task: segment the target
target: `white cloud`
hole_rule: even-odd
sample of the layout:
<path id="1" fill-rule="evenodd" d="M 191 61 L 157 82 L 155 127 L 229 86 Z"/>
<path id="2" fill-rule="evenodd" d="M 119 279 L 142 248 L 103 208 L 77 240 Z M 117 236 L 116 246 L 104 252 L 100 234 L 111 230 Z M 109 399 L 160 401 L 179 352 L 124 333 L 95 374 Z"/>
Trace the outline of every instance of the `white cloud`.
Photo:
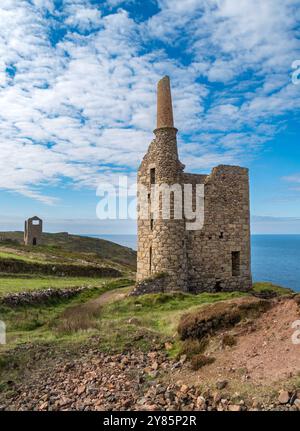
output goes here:
<path id="1" fill-rule="evenodd" d="M 65 22 L 67 25 L 76 26 L 80 29 L 83 30 L 93 28 L 94 26 L 98 27 L 101 21 L 101 16 L 100 12 L 95 9 L 87 9 L 83 8 L 80 10 L 74 10 L 74 14 L 73 15 L 68 17 Z"/>
<path id="2" fill-rule="evenodd" d="M 291 182 L 300 183 L 300 173 L 296 173 L 296 174 L 285 177 L 283 179 L 289 182 Z"/>
<path id="3" fill-rule="evenodd" d="M 97 28 L 101 25 L 101 11 L 95 7 L 91 7 L 91 5 L 88 1 L 82 0 L 75 0 L 67 1 L 65 3 L 65 8 L 64 12 L 66 16 L 65 24 L 72 27 L 77 27 L 81 31 L 89 30 Z"/>
<path id="4" fill-rule="evenodd" d="M 246 0 L 191 0 L 187 2 L 164 0 L 159 1 L 161 11 L 146 22 L 138 23 L 123 9 L 105 15 L 104 8 L 96 6 L 87 0 L 65 0 L 63 9 L 57 10 L 51 0 L 1 0 L 0 11 L 0 168 L 4 173 L 0 179 L 0 187 L 49 203 L 55 203 L 55 199 L 44 195 L 39 191 L 40 185 L 57 184 L 66 177 L 76 186 L 95 187 L 98 181 L 126 171 L 133 175 L 152 137 L 151 131 L 155 128 L 155 86 L 158 79 L 168 73 L 172 79 L 176 124 L 180 131 L 179 139 L 182 158 L 190 169 L 207 169 L 218 163 L 242 163 L 252 157 L 264 143 L 274 136 L 276 128 L 269 123 L 276 116 L 300 109 L 299 86 L 291 85 L 290 66 L 299 52 L 294 30 L 296 23 L 296 0 L 267 0 L 263 2 Z M 178 57 L 167 56 L 163 45 L 177 49 Z M 106 5 L 126 7 L 126 2 L 108 0 Z M 222 90 L 214 91 L 214 81 L 226 83 Z M 157 38 L 160 43 L 160 49 L 150 43 Z M 181 62 L 181 56 L 189 56 L 189 61 Z M 57 36 L 57 28 L 65 32 Z"/>
<path id="5" fill-rule="evenodd" d="M 106 0 L 106 4 L 110 7 L 115 7 L 128 4 L 132 3 L 136 0 Z"/>

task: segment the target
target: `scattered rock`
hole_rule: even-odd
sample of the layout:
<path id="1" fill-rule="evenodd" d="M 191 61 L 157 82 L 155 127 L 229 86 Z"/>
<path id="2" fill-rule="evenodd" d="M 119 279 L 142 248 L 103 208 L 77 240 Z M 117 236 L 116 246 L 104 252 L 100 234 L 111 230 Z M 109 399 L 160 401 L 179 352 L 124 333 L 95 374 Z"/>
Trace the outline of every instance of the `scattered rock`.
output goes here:
<path id="1" fill-rule="evenodd" d="M 187 393 L 189 388 L 188 387 L 187 385 L 182 385 L 180 389 L 180 392 L 185 393 Z"/>
<path id="2" fill-rule="evenodd" d="M 219 403 L 221 401 L 222 397 L 222 396 L 220 392 L 216 392 L 213 396 L 213 402 L 215 403 Z"/>
<path id="3" fill-rule="evenodd" d="M 289 392 L 286 391 L 286 390 L 282 390 L 279 392 L 278 401 L 281 404 L 287 404 L 289 402 L 290 398 Z"/>
<path id="4" fill-rule="evenodd" d="M 294 404 L 299 411 L 300 409 L 300 399 L 296 398 L 298 399 L 295 399 Z"/>
<path id="5" fill-rule="evenodd" d="M 186 362 L 187 358 L 187 355 L 185 354 L 180 356 L 180 361 L 182 364 Z"/>
<path id="6" fill-rule="evenodd" d="M 228 408 L 229 411 L 241 411 L 242 409 L 241 405 L 229 405 Z"/>
<path id="7" fill-rule="evenodd" d="M 42 403 L 39 407 L 39 410 L 47 410 L 48 406 L 48 402 L 46 402 Z"/>
<path id="8" fill-rule="evenodd" d="M 256 410 L 260 410 L 261 408 L 261 403 L 256 400 L 254 400 L 252 404 L 252 408 Z"/>
<path id="9" fill-rule="evenodd" d="M 77 394 L 80 396 L 81 395 L 85 392 L 86 388 L 86 386 L 84 385 L 80 385 L 77 390 Z"/>
<path id="10" fill-rule="evenodd" d="M 157 370 L 159 366 L 157 362 L 154 362 L 152 365 L 152 369 L 155 370 Z"/>
<path id="11" fill-rule="evenodd" d="M 203 396 L 199 396 L 196 401 L 196 405 L 197 409 L 202 410 L 204 410 L 206 407 L 206 401 L 204 397 Z"/>
<path id="12" fill-rule="evenodd" d="M 186 384 L 176 366 L 177 362 L 167 357 L 165 353 L 159 350 L 146 353 L 139 351 L 130 351 L 126 353 L 111 355 L 100 353 L 97 349 L 83 346 L 79 348 L 76 358 L 69 356 L 67 351 L 59 357 L 49 359 L 49 349 L 34 351 L 32 355 L 32 362 L 28 362 L 29 378 L 19 383 L 14 383 L 14 390 L 6 393 L 0 393 L 0 410 L 16 411 L 20 410 L 59 411 L 120 411 L 135 410 L 158 411 L 230 411 L 261 410 L 300 410 L 300 402 L 299 391 L 293 391 L 282 390 L 279 395 L 278 401 L 264 405 L 254 400 L 250 404 L 241 398 L 240 393 L 229 394 L 220 392 L 228 385 L 228 380 L 221 380 L 216 383 L 217 391 L 212 391 L 210 387 L 203 390 L 191 384 Z M 18 347 L 27 351 L 30 347 L 25 345 Z M 36 360 L 37 356 L 42 366 L 37 366 Z M 170 382 L 166 377 L 166 372 L 170 372 Z M 180 365 L 189 369 L 188 363 Z"/>
<path id="13" fill-rule="evenodd" d="M 140 320 L 136 318 L 132 318 L 128 319 L 128 324 L 134 325 L 138 325 L 140 322 Z"/>
<path id="14" fill-rule="evenodd" d="M 228 384 L 228 381 L 226 380 L 221 380 L 223 381 L 218 381 L 216 384 L 216 388 L 219 390 L 221 390 L 225 388 Z"/>
<path id="15" fill-rule="evenodd" d="M 165 345 L 165 349 L 167 350 L 171 350 L 173 348 L 173 344 L 169 342 L 166 342 Z"/>

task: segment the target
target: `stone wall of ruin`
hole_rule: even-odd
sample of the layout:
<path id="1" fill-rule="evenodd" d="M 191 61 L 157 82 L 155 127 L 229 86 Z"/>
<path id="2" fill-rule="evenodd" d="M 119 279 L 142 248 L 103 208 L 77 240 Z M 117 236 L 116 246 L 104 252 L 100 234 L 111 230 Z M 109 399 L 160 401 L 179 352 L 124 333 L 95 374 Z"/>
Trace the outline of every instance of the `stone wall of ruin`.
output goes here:
<path id="1" fill-rule="evenodd" d="M 197 175 L 180 173 L 183 182 L 191 184 L 204 184 L 204 225 L 202 229 L 194 231 L 186 230 L 186 220 L 155 220 L 151 231 L 151 220 L 138 220 L 138 266 L 137 279 L 142 280 L 156 273 L 162 272 L 170 274 L 169 290 L 177 290 L 193 292 L 208 291 L 245 290 L 251 289 L 250 225 L 248 169 L 232 166 L 217 166 L 210 175 Z M 144 163 L 139 176 L 139 181 L 148 184 L 150 194 L 149 167 L 155 165 Z M 233 275 L 233 268 L 232 253 L 239 253 L 239 262 L 238 275 Z M 152 252 L 150 270 L 150 247 Z M 152 154 L 151 161 L 156 157 Z"/>
<path id="2" fill-rule="evenodd" d="M 163 184 L 174 185 L 193 184 L 193 194 L 198 183 L 204 185 L 204 224 L 202 228 L 194 231 L 186 229 L 186 220 L 182 217 L 178 219 L 163 219 L 160 210 L 158 219 L 151 216 L 153 209 L 149 209 L 146 220 L 139 213 L 138 226 L 137 282 L 142 281 L 158 273 L 168 274 L 168 282 L 165 290 L 193 292 L 231 290 L 248 290 L 251 286 L 250 251 L 249 181 L 247 169 L 234 166 L 219 166 L 213 169 L 210 175 L 204 175 L 184 173 L 184 165 L 179 161 L 177 146 L 177 130 L 173 124 L 172 102 L 169 77 L 165 77 L 158 84 L 157 128 L 154 132 L 155 137 L 142 161 L 138 174 L 138 186 L 146 187 L 148 203 L 157 202 L 161 211 L 160 203 L 153 195 L 152 182 L 155 169 L 155 183 L 158 187 Z M 142 198 L 138 189 L 138 203 L 141 204 Z M 174 203 L 171 201 L 171 214 L 174 215 Z M 193 203 L 197 202 L 194 195 Z"/>
<path id="3" fill-rule="evenodd" d="M 203 291 L 246 290 L 251 287 L 250 229 L 249 194 L 249 188 L 248 169 L 234 166 L 218 166 L 206 177 L 204 188 L 204 227 L 198 231 L 186 231 L 187 241 L 188 281 L 189 290 L 196 292 Z M 237 268 L 239 275 L 233 275 L 233 268 L 232 253 L 239 253 L 239 268 Z"/>
<path id="4" fill-rule="evenodd" d="M 184 241 L 185 231 L 185 224 L 184 220 L 164 220 L 160 218 L 154 220 L 151 227 L 151 217 L 150 213 L 148 219 L 144 220 L 138 219 L 138 246 L 137 269 L 137 281 L 142 280 L 149 277 L 153 274 L 166 272 L 170 275 L 169 280 L 169 290 L 187 290 L 187 270 L 186 253 Z M 177 130 L 174 128 L 162 128 L 155 131 L 156 137 L 150 146 L 147 154 L 144 158 L 138 173 L 138 183 L 147 188 L 149 198 L 152 203 L 154 198 L 151 190 L 151 177 L 150 170 L 155 168 L 155 182 L 157 185 L 164 184 L 181 184 L 183 167 L 178 158 L 176 136 Z"/>
<path id="5" fill-rule="evenodd" d="M 42 220 L 37 217 L 33 217 L 25 221 L 24 237 L 24 241 L 25 245 L 40 245 L 42 241 L 42 237 L 43 225 Z M 39 222 L 39 224 L 34 224 L 34 222 Z"/>

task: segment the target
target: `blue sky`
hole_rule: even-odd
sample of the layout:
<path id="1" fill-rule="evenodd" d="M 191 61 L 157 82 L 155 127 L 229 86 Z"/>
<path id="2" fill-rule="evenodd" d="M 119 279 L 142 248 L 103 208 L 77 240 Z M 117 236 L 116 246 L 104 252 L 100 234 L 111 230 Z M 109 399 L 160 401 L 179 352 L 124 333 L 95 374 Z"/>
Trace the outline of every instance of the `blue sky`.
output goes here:
<path id="1" fill-rule="evenodd" d="M 167 73 L 171 78 L 173 91 L 175 122 L 179 131 L 178 140 L 180 156 L 188 171 L 208 173 L 216 164 L 239 164 L 250 168 L 252 224 L 254 233 L 300 233 L 300 151 L 299 147 L 300 87 L 292 82 L 293 62 L 300 59 L 300 4 L 298 0 L 61 0 L 0 0 L 0 196 L 1 202 L 0 229 L 22 229 L 24 219 L 35 214 L 43 217 L 47 231 L 64 230 L 81 233 L 126 233 L 136 231 L 134 222 L 103 222 L 96 220 L 96 187 L 101 182 L 115 183 L 120 175 L 127 174 L 134 183 L 137 168 L 152 138 L 155 125 L 155 98 L 156 82 Z"/>

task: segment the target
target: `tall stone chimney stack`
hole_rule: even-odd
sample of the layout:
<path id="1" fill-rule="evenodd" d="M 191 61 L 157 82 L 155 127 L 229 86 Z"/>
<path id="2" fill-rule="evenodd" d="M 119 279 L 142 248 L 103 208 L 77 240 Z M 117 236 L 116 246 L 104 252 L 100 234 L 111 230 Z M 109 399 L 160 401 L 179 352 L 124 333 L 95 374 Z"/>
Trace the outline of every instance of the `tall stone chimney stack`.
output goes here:
<path id="1" fill-rule="evenodd" d="M 157 123 L 154 132 L 155 136 L 141 164 L 138 174 L 138 186 L 142 185 L 147 194 L 149 209 L 149 219 L 138 218 L 138 257 L 137 280 L 141 280 L 159 273 L 168 273 L 166 290 L 185 291 L 187 287 L 187 256 L 185 236 L 185 218 L 178 219 L 174 217 L 175 193 L 170 198 L 170 217 L 163 217 L 159 209 L 161 200 L 159 197 L 160 193 L 158 187 L 168 185 L 175 188 L 182 183 L 183 166 L 178 157 L 177 140 L 177 130 L 174 126 L 171 91 L 170 78 L 166 75 L 157 83 Z M 153 205 L 157 212 L 153 211 Z"/>
<path id="2" fill-rule="evenodd" d="M 174 126 L 172 100 L 170 84 L 170 78 L 167 76 L 163 77 L 158 83 L 157 88 L 157 128 L 163 128 L 168 127 L 173 128 Z"/>

